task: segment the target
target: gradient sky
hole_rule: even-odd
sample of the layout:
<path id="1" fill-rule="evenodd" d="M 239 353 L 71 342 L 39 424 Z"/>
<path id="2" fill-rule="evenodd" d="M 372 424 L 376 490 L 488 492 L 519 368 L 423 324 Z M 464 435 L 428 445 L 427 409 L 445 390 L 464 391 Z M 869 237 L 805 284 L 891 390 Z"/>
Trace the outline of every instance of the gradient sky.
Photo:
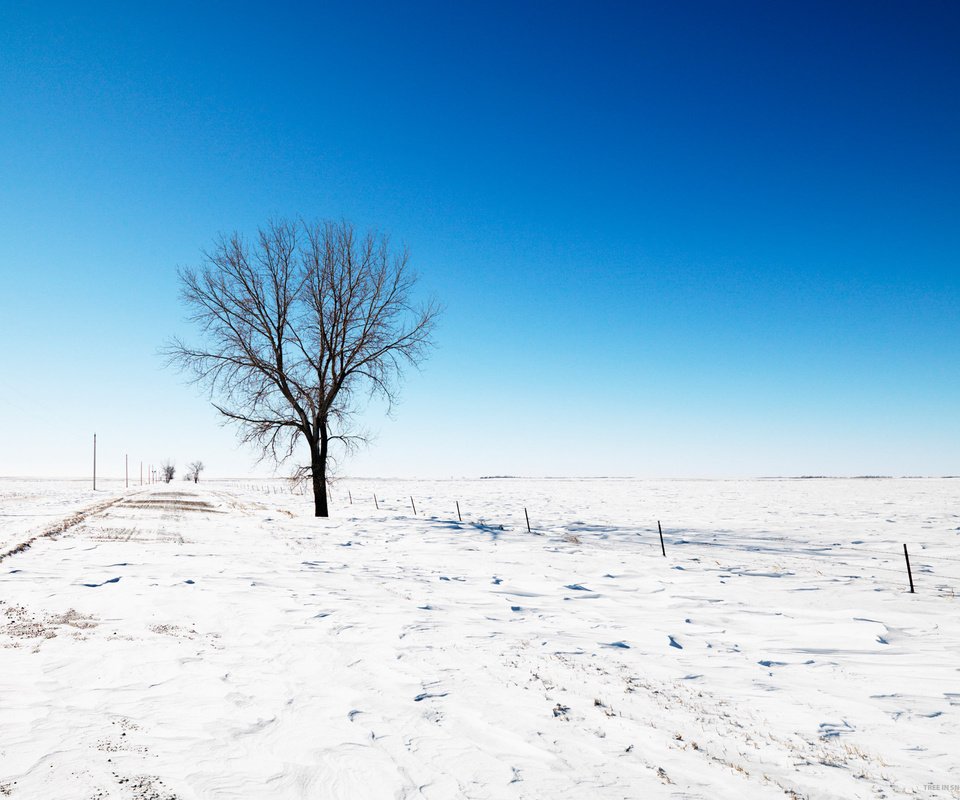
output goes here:
<path id="1" fill-rule="evenodd" d="M 535 475 L 738 476 L 801 474 L 957 474 L 960 467 L 960 5 L 952 2 L 457 3 L 79 4 L 4 2 L 0 7 L 0 475 L 84 475 L 92 437 L 99 433 L 102 471 L 121 475 L 123 460 L 204 459 L 212 477 L 264 473 L 199 393 L 163 367 L 156 350 L 173 334 L 191 335 L 177 292 L 176 267 L 196 263 L 219 232 L 251 232 L 270 217 L 346 218 L 408 244 L 424 290 L 446 305 L 435 353 L 422 371 L 409 374 L 393 420 L 374 405 L 365 419 L 377 442 L 341 467 L 344 474 L 437 477 L 501 474 Z"/>

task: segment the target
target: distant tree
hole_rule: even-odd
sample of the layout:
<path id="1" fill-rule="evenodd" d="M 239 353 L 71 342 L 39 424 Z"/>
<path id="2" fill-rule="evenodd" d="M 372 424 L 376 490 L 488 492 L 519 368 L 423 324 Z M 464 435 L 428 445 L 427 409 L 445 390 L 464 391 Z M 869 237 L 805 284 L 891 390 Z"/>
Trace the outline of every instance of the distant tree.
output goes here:
<path id="1" fill-rule="evenodd" d="M 161 477 L 166 483 L 170 483 L 173 479 L 175 474 L 175 464 L 168 460 L 161 463 Z"/>
<path id="2" fill-rule="evenodd" d="M 194 483 L 198 483 L 200 473 L 204 470 L 205 466 L 202 461 L 195 461 L 190 463 L 188 469 L 187 478 L 193 480 Z"/>
<path id="3" fill-rule="evenodd" d="M 296 475 L 311 478 L 316 516 L 328 517 L 327 482 L 334 444 L 349 452 L 367 438 L 351 424 L 363 395 L 380 395 L 392 409 L 404 365 L 419 365 L 429 348 L 439 309 L 433 301 L 415 306 L 412 294 L 417 278 L 410 268 L 407 250 L 392 250 L 386 237 L 370 233 L 360 237 L 348 222 L 294 223 L 279 221 L 263 227 L 252 245 L 237 234 L 219 239 L 198 269 L 181 269 L 182 296 L 204 336 L 204 344 L 191 347 L 176 338 L 165 350 L 171 362 L 191 374 L 193 381 L 206 387 L 217 410 L 240 427 L 242 441 L 259 445 L 261 458 L 271 457 L 279 463 L 291 457 L 301 437 L 309 450 L 309 463 L 299 468 Z"/>

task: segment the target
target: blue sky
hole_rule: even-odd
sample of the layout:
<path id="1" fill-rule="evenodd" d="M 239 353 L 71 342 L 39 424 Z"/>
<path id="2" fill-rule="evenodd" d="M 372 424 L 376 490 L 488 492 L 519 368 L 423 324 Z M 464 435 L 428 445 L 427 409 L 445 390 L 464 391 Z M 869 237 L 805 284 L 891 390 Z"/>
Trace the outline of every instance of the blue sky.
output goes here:
<path id="1" fill-rule="evenodd" d="M 123 461 L 203 458 L 215 476 L 260 472 L 199 394 L 163 367 L 155 352 L 171 334 L 190 334 L 177 296 L 176 267 L 195 263 L 220 231 L 250 232 L 272 216 L 347 218 L 409 245 L 425 291 L 446 305 L 436 351 L 421 373 L 410 373 L 393 420 L 373 405 L 365 419 L 377 442 L 342 467 L 348 474 L 438 477 L 491 474 L 733 477 L 780 474 L 960 474 L 960 7 L 953 3 L 293 4 L 8 4 L 0 6 L 0 323 L 4 380 L 0 384 L 0 474 L 81 474 L 88 468 L 90 435 L 99 432 L 104 470 Z"/>

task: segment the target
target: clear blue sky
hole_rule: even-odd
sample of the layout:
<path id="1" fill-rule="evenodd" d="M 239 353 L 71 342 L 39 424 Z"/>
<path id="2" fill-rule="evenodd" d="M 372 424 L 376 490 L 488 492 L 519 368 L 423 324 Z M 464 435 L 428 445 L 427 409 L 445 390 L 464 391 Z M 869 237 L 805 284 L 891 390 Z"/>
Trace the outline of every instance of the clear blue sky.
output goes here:
<path id="1" fill-rule="evenodd" d="M 960 5 L 953 3 L 608 3 L 76 4 L 5 2 L 0 7 L 0 353 L 0 474 L 81 474 L 88 468 L 90 435 L 99 432 L 104 469 L 119 474 L 124 451 L 144 460 L 204 458 L 214 475 L 247 474 L 253 461 L 195 391 L 163 368 L 155 352 L 169 335 L 189 332 L 177 296 L 176 267 L 194 263 L 219 231 L 252 231 L 271 216 L 345 217 L 409 245 L 424 288 L 447 306 L 435 353 L 422 372 L 409 375 L 394 420 L 373 407 L 366 420 L 379 441 L 342 468 L 348 474 L 440 477 L 484 474 L 690 476 L 960 473 Z"/>

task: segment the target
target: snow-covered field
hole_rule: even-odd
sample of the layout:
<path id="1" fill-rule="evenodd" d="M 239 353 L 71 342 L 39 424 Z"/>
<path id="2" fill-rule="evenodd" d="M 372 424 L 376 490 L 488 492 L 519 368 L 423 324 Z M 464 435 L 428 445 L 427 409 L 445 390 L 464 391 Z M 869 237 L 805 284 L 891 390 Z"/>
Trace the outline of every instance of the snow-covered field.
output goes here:
<path id="1" fill-rule="evenodd" d="M 0 555 L 70 517 L 76 524 L 0 561 L 0 798 L 570 798 L 960 797 L 960 520 L 960 480 L 637 481 L 611 480 L 341 481 L 333 490 L 333 518 L 314 520 L 309 497 L 288 493 L 280 482 L 185 483 L 91 493 L 84 484 L 0 481 Z M 917 592 L 909 595 L 901 544 L 909 545 Z M 667 558 L 661 553 L 656 521 L 662 520 Z"/>

